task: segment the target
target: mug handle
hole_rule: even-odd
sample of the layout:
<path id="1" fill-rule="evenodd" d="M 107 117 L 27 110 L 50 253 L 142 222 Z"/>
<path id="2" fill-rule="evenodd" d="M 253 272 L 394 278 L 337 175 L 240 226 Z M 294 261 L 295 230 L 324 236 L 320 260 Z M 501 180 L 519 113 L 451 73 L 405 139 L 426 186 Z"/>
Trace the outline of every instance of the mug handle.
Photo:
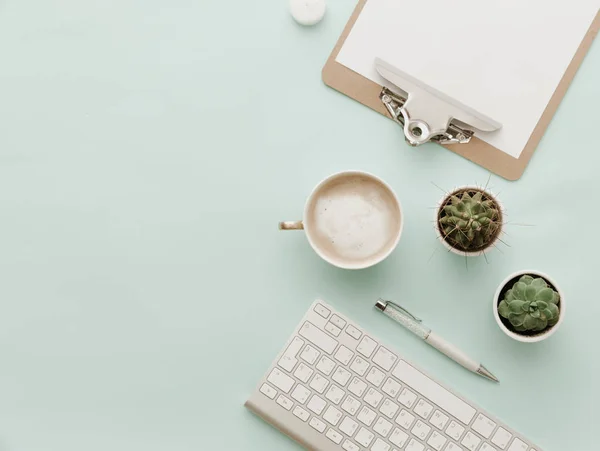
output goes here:
<path id="1" fill-rule="evenodd" d="M 279 222 L 279 229 L 282 230 L 303 230 L 304 228 L 303 222 L 301 220 L 299 221 L 285 221 Z"/>

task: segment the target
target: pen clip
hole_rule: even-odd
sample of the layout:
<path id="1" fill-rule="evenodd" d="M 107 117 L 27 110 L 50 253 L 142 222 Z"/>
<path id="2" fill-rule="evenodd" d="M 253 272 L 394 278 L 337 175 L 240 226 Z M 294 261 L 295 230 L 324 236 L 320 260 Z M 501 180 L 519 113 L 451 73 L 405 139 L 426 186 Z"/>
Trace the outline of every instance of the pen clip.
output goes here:
<path id="1" fill-rule="evenodd" d="M 394 307 L 399 310 L 403 313 L 408 316 L 412 319 L 420 323 L 423 321 L 419 318 L 410 313 L 410 312 L 403 307 L 392 301 L 387 301 L 386 299 L 385 303 L 391 305 Z"/>

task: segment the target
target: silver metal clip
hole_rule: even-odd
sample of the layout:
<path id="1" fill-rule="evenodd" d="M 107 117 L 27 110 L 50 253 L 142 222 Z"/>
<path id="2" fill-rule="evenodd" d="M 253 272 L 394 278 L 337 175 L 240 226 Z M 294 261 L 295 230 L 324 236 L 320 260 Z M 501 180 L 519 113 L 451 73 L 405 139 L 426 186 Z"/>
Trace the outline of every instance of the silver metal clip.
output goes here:
<path id="1" fill-rule="evenodd" d="M 393 301 L 385 300 L 381 298 L 379 298 L 377 303 L 381 302 L 385 303 L 387 305 L 391 305 L 398 310 L 412 319 L 420 323 L 422 322 L 422 320 L 412 314 L 407 310 Z"/>
<path id="2" fill-rule="evenodd" d="M 501 128 L 501 124 L 450 97 L 395 67 L 383 60 L 376 58 L 375 67 L 380 76 L 406 94 L 401 95 L 385 87 L 381 91 L 380 98 L 393 120 L 402 126 L 406 141 L 412 146 L 417 146 L 431 141 L 441 144 L 463 144 L 469 142 L 474 133 L 470 128 L 485 131 L 494 131 Z"/>
<path id="3" fill-rule="evenodd" d="M 419 138 L 423 135 L 423 131 L 428 132 L 429 128 L 426 124 L 412 122 L 409 135 L 405 133 L 405 138 L 408 144 L 412 146 L 418 146 L 424 142 L 431 141 L 440 144 L 463 144 L 469 142 L 474 133 L 473 131 L 459 127 L 451 122 L 447 130 L 441 134 L 429 137 L 428 141 L 424 141 L 414 138 Z M 407 99 L 384 87 L 381 92 L 379 97 L 388 111 L 392 119 L 404 128 L 406 123 L 411 123 L 408 111 L 402 107 Z"/>

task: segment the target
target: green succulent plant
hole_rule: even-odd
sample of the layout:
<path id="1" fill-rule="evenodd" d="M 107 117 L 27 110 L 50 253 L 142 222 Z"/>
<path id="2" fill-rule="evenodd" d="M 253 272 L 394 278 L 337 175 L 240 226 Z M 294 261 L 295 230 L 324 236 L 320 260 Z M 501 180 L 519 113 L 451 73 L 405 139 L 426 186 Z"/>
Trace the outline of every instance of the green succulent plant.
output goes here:
<path id="1" fill-rule="evenodd" d="M 509 321 L 516 332 L 538 332 L 554 325 L 558 322 L 560 312 L 558 306 L 560 299 L 559 295 L 555 290 L 548 286 L 547 282 L 542 278 L 535 278 L 529 275 L 524 275 L 506 293 L 503 300 L 498 304 L 498 313 Z"/>
<path id="2" fill-rule="evenodd" d="M 444 239 L 452 246 L 457 249 L 468 252 L 476 251 L 485 249 L 494 241 L 498 234 L 501 226 L 501 213 L 499 207 L 493 198 L 483 191 L 467 190 L 452 194 L 440 211 L 438 221 Z"/>

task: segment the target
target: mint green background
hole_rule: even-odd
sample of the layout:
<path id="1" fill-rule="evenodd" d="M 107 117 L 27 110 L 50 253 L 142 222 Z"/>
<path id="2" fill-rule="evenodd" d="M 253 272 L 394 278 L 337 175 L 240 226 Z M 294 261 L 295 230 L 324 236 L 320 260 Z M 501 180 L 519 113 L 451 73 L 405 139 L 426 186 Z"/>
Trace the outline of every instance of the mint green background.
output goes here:
<path id="1" fill-rule="evenodd" d="M 294 450 L 299 447 L 241 407 L 314 298 L 322 297 L 447 384 L 470 397 L 549 450 L 585 451 L 597 449 L 600 355 L 597 350 L 598 298 L 598 106 L 600 102 L 600 46 L 594 44 L 523 178 L 514 184 L 493 176 L 491 186 L 504 202 L 509 219 L 507 246 L 483 259 L 465 260 L 444 252 L 435 238 L 430 219 L 441 192 L 431 182 L 445 188 L 487 181 L 488 172 L 437 146 L 407 147 L 398 126 L 321 84 L 320 71 L 354 6 L 347 0 L 330 0 L 325 21 L 313 28 L 298 27 L 289 16 L 285 0 L 238 1 L 206 0 L 0 0 L 0 451 Z M 388 260 L 373 268 L 353 273 L 331 267 L 315 256 L 302 233 L 277 232 L 278 220 L 299 218 L 309 190 L 329 173 L 352 168 L 373 172 L 391 184 L 403 203 L 406 222 L 400 245 Z M 565 291 L 569 312 L 561 330 L 543 344 L 527 345 L 512 341 L 498 329 L 491 314 L 491 298 L 499 282 L 511 272 L 528 267 L 551 273 Z M 486 364 L 503 382 L 498 386 L 476 377 L 429 349 L 371 308 L 378 296 L 400 300 L 446 338 Z M 408 39 L 399 35 L 399 52 Z"/>

